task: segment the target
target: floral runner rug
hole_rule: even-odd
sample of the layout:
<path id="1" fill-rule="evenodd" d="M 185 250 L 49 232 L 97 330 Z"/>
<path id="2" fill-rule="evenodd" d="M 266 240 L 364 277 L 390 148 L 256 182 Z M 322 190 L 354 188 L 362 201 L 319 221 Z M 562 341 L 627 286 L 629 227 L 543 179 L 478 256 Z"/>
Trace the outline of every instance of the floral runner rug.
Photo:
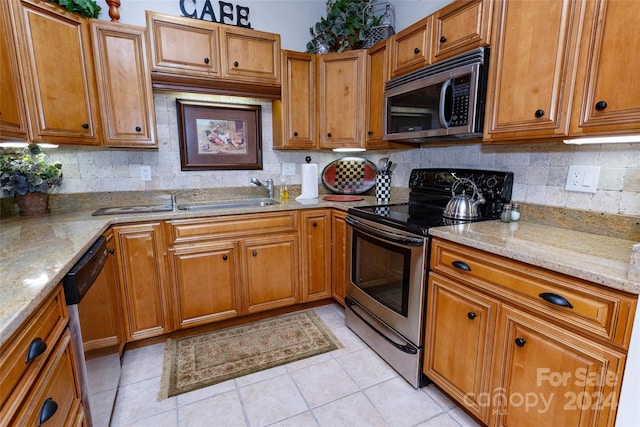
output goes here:
<path id="1" fill-rule="evenodd" d="M 162 376 L 158 400 L 178 395 L 242 376 L 327 352 L 344 347 L 313 310 L 306 310 L 194 336 L 167 340 L 165 349 Z"/>

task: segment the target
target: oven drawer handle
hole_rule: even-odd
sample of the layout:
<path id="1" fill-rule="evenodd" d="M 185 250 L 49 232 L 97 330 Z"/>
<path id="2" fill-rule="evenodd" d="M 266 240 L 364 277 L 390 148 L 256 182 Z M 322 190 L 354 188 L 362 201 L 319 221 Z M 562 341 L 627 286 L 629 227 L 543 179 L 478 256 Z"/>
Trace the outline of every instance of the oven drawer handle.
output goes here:
<path id="1" fill-rule="evenodd" d="M 420 238 L 415 238 L 400 236 L 396 234 L 390 233 L 373 228 L 362 223 L 351 217 L 347 217 L 346 222 L 354 228 L 358 230 L 376 237 L 390 241 L 396 243 L 408 246 L 424 246 L 424 240 Z"/>
<path id="2" fill-rule="evenodd" d="M 553 293 L 540 293 L 539 296 L 540 297 L 546 301 L 553 304 L 560 306 L 567 307 L 573 309 L 574 307 L 573 306 L 567 299 L 560 295 Z"/>
<path id="3" fill-rule="evenodd" d="M 396 343 L 377 329 L 353 309 L 354 301 L 350 298 L 346 296 L 345 301 L 348 308 L 370 328 L 383 338 L 389 343 L 398 349 L 408 354 L 417 354 L 417 349 L 412 347 Z"/>
<path id="4" fill-rule="evenodd" d="M 453 261 L 452 264 L 455 268 L 466 271 L 471 271 L 471 267 L 466 263 L 465 262 L 456 260 L 457 261 Z"/>

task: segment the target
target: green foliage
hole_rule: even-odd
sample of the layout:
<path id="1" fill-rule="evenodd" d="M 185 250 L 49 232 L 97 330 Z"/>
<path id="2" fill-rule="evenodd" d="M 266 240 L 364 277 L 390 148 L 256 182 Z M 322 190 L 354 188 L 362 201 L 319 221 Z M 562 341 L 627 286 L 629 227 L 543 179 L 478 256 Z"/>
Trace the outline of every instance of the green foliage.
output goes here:
<path id="1" fill-rule="evenodd" d="M 50 188 L 62 185 L 62 163 L 49 163 L 45 155 L 37 144 L 29 144 L 28 147 L 21 149 L 3 149 L 0 153 L 0 186 L 5 196 L 13 196 L 16 194 L 24 195 L 28 192 L 38 192 L 47 193 Z"/>
<path id="2" fill-rule="evenodd" d="M 98 18 L 101 8 L 94 0 L 49 0 L 50 2 L 55 3 L 65 8 L 68 12 L 76 13 L 84 17 L 89 18 Z"/>
<path id="3" fill-rule="evenodd" d="M 345 50 L 359 49 L 363 47 L 366 37 L 365 32 L 372 26 L 378 23 L 374 21 L 365 23 L 363 17 L 364 8 L 369 5 L 369 1 L 365 0 L 327 0 L 327 17 L 322 19 L 309 29 L 312 38 L 307 44 L 307 52 L 316 53 L 320 41 L 326 42 L 331 52 L 341 52 Z"/>

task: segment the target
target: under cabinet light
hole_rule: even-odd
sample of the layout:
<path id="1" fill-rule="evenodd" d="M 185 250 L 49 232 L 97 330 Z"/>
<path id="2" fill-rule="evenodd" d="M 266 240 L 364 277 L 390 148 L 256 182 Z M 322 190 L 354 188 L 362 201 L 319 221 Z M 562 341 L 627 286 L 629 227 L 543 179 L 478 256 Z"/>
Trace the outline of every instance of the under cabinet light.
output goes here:
<path id="1" fill-rule="evenodd" d="M 0 148 L 23 148 L 28 146 L 30 144 L 27 142 L 0 142 Z M 57 148 L 60 146 L 56 144 L 42 143 L 41 143 L 36 144 L 42 148 Z"/>
<path id="2" fill-rule="evenodd" d="M 577 145 L 590 144 L 605 144 L 628 143 L 640 143 L 640 134 L 636 135 L 610 136 L 590 137 L 567 139 L 563 141 L 566 144 L 573 144 Z"/>
<path id="3" fill-rule="evenodd" d="M 336 152 L 363 152 L 367 150 L 365 148 L 345 147 L 342 148 L 335 148 L 331 151 Z"/>

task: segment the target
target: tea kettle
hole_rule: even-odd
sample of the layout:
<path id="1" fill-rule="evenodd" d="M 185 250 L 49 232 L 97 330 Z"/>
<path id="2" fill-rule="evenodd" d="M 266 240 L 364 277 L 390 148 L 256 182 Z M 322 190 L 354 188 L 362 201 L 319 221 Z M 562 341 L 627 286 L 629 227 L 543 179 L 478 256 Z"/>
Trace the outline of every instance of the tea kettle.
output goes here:
<path id="1" fill-rule="evenodd" d="M 452 219 L 465 220 L 470 220 L 477 219 L 479 215 L 477 206 L 485 202 L 485 200 L 475 184 L 472 180 L 465 178 L 458 178 L 452 186 L 451 191 L 452 197 L 447 204 L 443 214 L 444 217 Z M 470 198 L 466 193 L 466 188 L 464 188 L 461 194 L 456 195 L 455 190 L 460 185 L 472 186 L 473 190 L 473 194 Z M 474 200 L 475 196 L 478 199 Z"/>

